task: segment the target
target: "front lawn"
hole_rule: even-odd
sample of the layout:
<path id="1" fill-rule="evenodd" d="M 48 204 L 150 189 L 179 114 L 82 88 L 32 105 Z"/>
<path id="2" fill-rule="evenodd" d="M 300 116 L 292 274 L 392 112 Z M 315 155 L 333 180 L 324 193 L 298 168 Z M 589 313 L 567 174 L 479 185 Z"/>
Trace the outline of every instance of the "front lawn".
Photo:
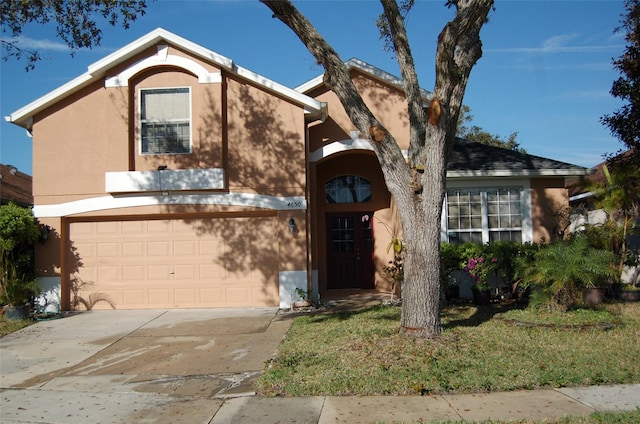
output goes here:
<path id="1" fill-rule="evenodd" d="M 10 333 L 14 332 L 32 324 L 33 324 L 33 321 L 29 319 L 21 320 L 9 320 L 4 318 L 0 318 L 0 338 Z"/>
<path id="2" fill-rule="evenodd" d="M 435 340 L 411 340 L 399 335 L 400 308 L 380 306 L 357 312 L 336 312 L 296 318 L 288 335 L 268 369 L 258 382 L 258 391 L 265 396 L 364 395 L 408 395 L 457 392 L 504 391 L 552 387 L 640 382 L 640 304 L 610 304 L 602 312 L 582 311 L 565 316 L 505 310 L 502 304 L 479 308 L 469 305 L 450 306 L 442 311 L 444 330 L 441 337 Z"/>

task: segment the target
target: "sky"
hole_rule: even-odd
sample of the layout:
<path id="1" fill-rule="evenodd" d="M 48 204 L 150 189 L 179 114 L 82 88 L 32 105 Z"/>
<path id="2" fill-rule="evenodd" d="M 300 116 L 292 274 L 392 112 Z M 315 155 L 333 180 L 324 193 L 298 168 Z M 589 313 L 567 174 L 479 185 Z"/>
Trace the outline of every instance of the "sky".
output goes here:
<path id="1" fill-rule="evenodd" d="M 587 167 L 601 163 L 604 154 L 616 152 L 624 146 L 600 123 L 600 117 L 616 110 L 623 104 L 609 94 L 612 82 L 620 76 L 611 63 L 625 50 L 624 33 L 614 31 L 620 24 L 624 11 L 623 0 L 562 0 L 506 1 L 497 0 L 489 21 L 482 30 L 483 55 L 472 71 L 463 103 L 470 107 L 474 125 L 505 138 L 517 131 L 517 140 L 528 153 Z M 0 161 L 32 175 L 32 142 L 25 130 L 5 121 L 5 117 L 87 71 L 88 66 L 156 28 L 161 27 L 231 59 L 238 65 L 292 88 L 320 75 L 323 71 L 292 31 L 272 15 L 269 9 L 256 0 L 158 0 L 149 3 L 146 13 L 125 30 L 102 23 L 103 34 L 100 46 L 71 55 L 62 41 L 56 38 L 54 25 L 28 25 L 23 32 L 21 42 L 26 46 L 37 46 L 43 58 L 32 71 L 25 71 L 26 63 L 11 59 L 0 63 Z M 400 75 L 394 56 L 384 51 L 375 22 L 382 9 L 376 0 L 304 0 L 293 2 L 345 61 L 355 57 L 392 74 Z M 445 0 L 418 0 L 407 19 L 408 34 L 421 87 L 431 92 L 434 85 L 435 52 L 438 34 L 455 11 L 444 6 Z"/>

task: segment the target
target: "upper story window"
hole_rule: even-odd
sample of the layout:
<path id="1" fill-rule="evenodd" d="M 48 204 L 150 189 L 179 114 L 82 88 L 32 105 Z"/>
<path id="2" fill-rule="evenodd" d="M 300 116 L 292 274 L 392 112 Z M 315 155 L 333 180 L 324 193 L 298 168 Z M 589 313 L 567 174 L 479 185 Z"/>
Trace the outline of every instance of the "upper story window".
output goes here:
<path id="1" fill-rule="evenodd" d="M 190 88 L 161 88 L 159 89 L 140 89 L 140 104 L 141 154 L 174 154 L 191 152 L 191 127 Z"/>
<path id="2" fill-rule="evenodd" d="M 452 243 L 462 243 L 470 241 L 480 244 L 504 240 L 522 242 L 523 215 L 521 197 L 522 188 L 512 187 L 504 187 L 500 188 L 471 188 L 451 189 L 446 191 L 446 220 L 448 241 Z"/>
<path id="3" fill-rule="evenodd" d="M 336 177 L 325 184 L 325 194 L 327 203 L 362 203 L 371 201 L 371 186 L 370 181 L 365 178 L 353 175 Z"/>

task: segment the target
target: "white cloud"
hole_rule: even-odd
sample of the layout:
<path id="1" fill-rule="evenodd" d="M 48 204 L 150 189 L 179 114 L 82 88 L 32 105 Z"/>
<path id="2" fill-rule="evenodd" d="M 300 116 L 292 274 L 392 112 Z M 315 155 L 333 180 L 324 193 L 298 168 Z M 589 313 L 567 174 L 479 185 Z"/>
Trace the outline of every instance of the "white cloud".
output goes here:
<path id="1" fill-rule="evenodd" d="M 580 38 L 580 34 L 560 34 L 549 38 L 542 42 L 541 46 L 535 47 L 518 47 L 504 48 L 486 49 L 485 51 L 489 53 L 542 54 L 567 53 L 588 53 L 614 51 L 618 50 L 624 46 L 613 44 L 595 44 L 579 45 L 570 43 Z"/>
<path id="2" fill-rule="evenodd" d="M 22 49 L 36 50 L 41 51 L 52 51 L 61 52 L 70 50 L 66 44 L 62 42 L 45 39 L 33 39 L 28 37 L 22 36 L 17 36 L 19 37 L 5 38 L 1 39 L 6 42 L 11 43 Z"/>

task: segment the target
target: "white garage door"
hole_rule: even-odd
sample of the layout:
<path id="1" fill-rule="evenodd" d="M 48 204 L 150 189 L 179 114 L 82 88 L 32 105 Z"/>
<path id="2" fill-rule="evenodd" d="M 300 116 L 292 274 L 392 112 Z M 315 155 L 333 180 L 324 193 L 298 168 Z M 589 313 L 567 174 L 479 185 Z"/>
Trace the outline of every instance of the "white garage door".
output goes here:
<path id="1" fill-rule="evenodd" d="M 77 293 L 82 299 L 92 302 L 100 298 L 107 298 L 119 309 L 263 306 L 274 306 L 278 304 L 278 258 L 277 225 L 275 217 L 236 217 L 232 218 L 201 218 L 193 219 L 74 222 L 70 224 L 69 236 L 71 247 L 67 262 L 69 274 L 76 277 L 75 285 L 82 289 Z M 110 308 L 106 302 L 97 302 L 95 308 Z"/>

